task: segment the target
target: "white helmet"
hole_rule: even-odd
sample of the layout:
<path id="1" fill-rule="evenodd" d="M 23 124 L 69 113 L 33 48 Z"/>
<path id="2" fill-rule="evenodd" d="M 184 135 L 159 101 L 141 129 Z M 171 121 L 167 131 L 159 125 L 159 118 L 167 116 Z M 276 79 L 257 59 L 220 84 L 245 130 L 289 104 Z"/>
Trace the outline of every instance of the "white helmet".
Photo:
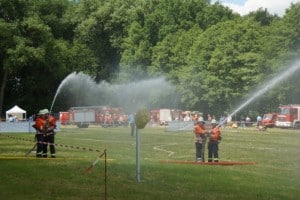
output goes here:
<path id="1" fill-rule="evenodd" d="M 212 119 L 211 124 L 217 124 L 217 121 L 214 119 Z"/>

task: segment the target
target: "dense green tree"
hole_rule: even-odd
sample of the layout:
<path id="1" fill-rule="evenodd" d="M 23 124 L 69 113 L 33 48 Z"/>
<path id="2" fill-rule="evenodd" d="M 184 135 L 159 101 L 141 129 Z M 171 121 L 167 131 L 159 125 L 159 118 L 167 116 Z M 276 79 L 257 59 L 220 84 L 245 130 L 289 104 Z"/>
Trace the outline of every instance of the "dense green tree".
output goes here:
<path id="1" fill-rule="evenodd" d="M 297 51 L 299 52 L 300 42 L 300 3 L 295 3 L 297 4 L 292 4 L 290 8 L 286 11 L 286 14 L 283 19 L 283 23 L 286 25 L 285 29 L 286 33 L 285 33 L 289 39 L 289 46 L 290 50 L 294 52 Z"/>
<path id="2" fill-rule="evenodd" d="M 261 8 L 256 11 L 252 12 L 250 12 L 247 16 L 247 18 L 252 18 L 252 20 L 253 20 L 260 23 L 260 25 L 265 26 L 269 26 L 275 19 L 279 19 L 279 17 L 275 15 L 271 15 L 267 10 L 268 9 L 263 9 Z"/>
<path id="3" fill-rule="evenodd" d="M 272 66 L 274 70 L 272 71 L 278 72 L 278 76 L 284 71 L 288 69 L 291 65 L 300 65 L 298 56 L 300 52 L 300 44 L 299 40 L 300 34 L 300 28 L 299 30 L 300 22 L 299 16 L 300 10 L 300 3 L 295 3 L 297 4 L 292 4 L 290 8 L 286 10 L 286 14 L 282 19 L 274 20 L 267 28 L 267 32 L 266 36 L 262 38 L 264 45 L 264 59 L 268 65 Z M 271 99 L 278 105 L 279 103 L 284 104 L 295 103 L 299 103 L 300 93 L 300 88 L 298 87 L 300 84 L 299 80 L 300 70 L 298 70 L 291 76 L 285 81 L 273 90 L 269 95 L 269 99 Z M 295 59 L 297 63 L 295 63 Z"/>
<path id="4" fill-rule="evenodd" d="M 82 71 L 92 76 L 96 83 L 105 80 L 112 82 L 129 82 L 154 76 L 163 75 L 177 87 L 177 92 L 181 98 L 181 103 L 173 99 L 172 105 L 184 105 L 182 109 L 196 110 L 217 115 L 232 111 L 237 105 L 250 97 L 258 86 L 279 75 L 291 65 L 295 65 L 294 60 L 299 63 L 300 39 L 300 3 L 291 4 L 283 17 L 269 14 L 266 9 L 260 9 L 242 17 L 218 3 L 212 4 L 207 0 L 170 0 L 84 0 L 80 1 L 58 0 L 0 0 L 0 113 L 3 114 L 3 108 L 7 109 L 17 103 L 32 113 L 43 107 L 49 107 L 59 85 L 68 74 L 75 71 Z M 242 110 L 243 115 L 270 111 L 280 103 L 299 103 L 300 92 L 298 75 L 300 70 Z M 55 110 L 66 109 L 76 103 L 85 103 L 79 91 L 88 89 L 69 85 L 70 94 L 65 90 L 55 105 Z M 169 94 L 165 94 L 166 99 L 153 99 L 152 105 L 167 104 Z M 93 99 L 93 94 L 84 98 Z"/>
<path id="5" fill-rule="evenodd" d="M 15 36 L 19 34 L 17 27 L 18 25 L 17 20 L 23 18 L 25 14 L 26 7 L 25 3 L 16 0 L 12 1 L 6 0 L 1 0 L 0 3 L 0 49 L 1 47 L 0 56 L 0 65 L 1 63 L 0 70 L 1 74 L 0 81 L 1 79 L 0 102 L 0 114 L 2 113 L 4 101 L 5 91 L 7 85 L 7 81 L 10 77 L 14 70 L 15 71 L 14 67 L 10 64 L 9 57 L 9 49 L 14 48 L 17 42 Z"/>
<path id="6" fill-rule="evenodd" d="M 202 110 L 211 109 L 215 109 L 215 112 L 228 109 L 232 109 L 232 106 L 238 104 L 241 98 L 255 85 L 262 79 L 262 75 L 264 70 L 261 52 L 261 45 L 258 39 L 262 35 L 262 31 L 260 25 L 252 21 L 238 19 L 218 24 L 209 28 L 197 38 L 192 48 L 188 58 L 189 62 L 188 64 L 189 68 L 188 73 L 191 73 L 190 83 L 187 88 L 181 89 L 184 94 L 190 93 L 188 101 L 194 102 L 194 99 L 199 99 L 194 103 L 189 103 Z"/>
<path id="7" fill-rule="evenodd" d="M 136 8 L 132 6 L 135 3 L 139 4 L 139 1 L 135 2 L 134 0 L 117 1 L 95 0 L 86 0 L 84 1 L 79 1 L 78 5 L 76 8 L 75 15 L 73 20 L 76 25 L 75 32 L 75 39 L 80 43 L 87 45 L 90 50 L 94 52 L 94 54 L 97 59 L 97 66 L 93 73 L 96 77 L 96 81 L 116 79 L 119 70 L 120 54 L 120 47 L 125 33 L 124 32 L 125 29 L 134 17 Z"/>
<path id="8" fill-rule="evenodd" d="M 201 28 L 205 30 L 211 26 L 215 25 L 221 22 L 225 22 L 226 21 L 235 19 L 241 17 L 237 14 L 235 14 L 227 7 L 225 7 L 218 2 L 214 3 L 216 4 L 212 4 L 205 7 L 201 12 L 197 12 L 198 14 L 197 19 L 197 23 L 200 27 Z M 198 10 L 200 9 L 198 8 L 197 8 Z"/>
<path id="9" fill-rule="evenodd" d="M 30 113 L 36 112 L 40 107 L 50 107 L 51 101 L 61 80 L 73 69 L 76 70 L 81 69 L 83 65 L 92 66 L 93 61 L 90 57 L 91 52 L 86 50 L 84 45 L 77 45 L 71 41 L 66 40 L 65 32 L 69 32 L 68 28 L 72 27 L 64 17 L 69 7 L 68 1 L 60 1 L 54 0 L 48 1 L 44 0 L 34 1 L 7 1 L 1 0 L 1 14 L 0 18 L 2 31 L 1 38 L 2 45 L 1 46 L 1 65 L 0 69 L 3 75 L 1 78 L 1 103 L 0 107 L 2 111 L 3 106 L 7 109 L 15 104 L 20 104 Z"/>
<path id="10" fill-rule="evenodd" d="M 187 65 L 187 57 L 189 53 L 191 47 L 196 39 L 203 32 L 197 25 L 187 31 L 181 30 L 173 34 L 168 35 L 160 42 L 153 48 L 152 57 L 152 63 L 148 70 L 150 74 L 164 73 L 170 80 L 177 84 L 178 78 L 183 74 L 177 73 L 180 69 Z"/>
<path id="11" fill-rule="evenodd" d="M 286 14 L 283 19 L 285 26 L 286 24 L 286 29 L 290 32 L 287 34 L 287 38 L 289 38 L 289 44 L 290 57 L 294 60 L 296 60 L 296 64 L 293 60 L 293 65 L 297 65 L 300 66 L 300 61 L 299 57 L 300 51 L 300 3 L 295 3 L 297 4 L 292 4 L 290 8 L 287 10 Z M 299 105 L 300 93 L 300 80 L 299 78 L 300 74 L 300 70 L 299 70 L 289 79 L 291 79 L 290 84 L 290 90 L 286 94 L 287 99 L 286 99 L 285 103 L 298 103 Z"/>
<path id="12" fill-rule="evenodd" d="M 160 72 L 158 68 L 162 67 L 162 72 L 169 73 L 166 66 L 162 66 L 151 59 L 157 59 L 157 55 L 152 55 L 154 51 L 157 52 L 159 48 L 165 48 L 166 50 L 170 47 L 164 47 L 165 44 L 175 38 L 170 35 L 178 35 L 182 31 L 187 31 L 196 27 L 201 29 L 205 29 L 210 26 L 236 17 L 229 9 L 224 7 L 217 3 L 212 5 L 206 0 L 195 0 L 183 1 L 179 0 L 171 1 L 158 1 L 154 0 L 145 5 L 146 4 L 141 4 L 144 11 L 143 13 L 138 12 L 136 20 L 131 24 L 130 24 L 127 32 L 127 36 L 124 40 L 122 48 L 123 48 L 121 63 L 121 72 L 126 72 L 123 74 L 127 74 L 126 78 L 133 79 L 142 78 L 150 72 L 152 71 Z M 143 74 L 142 77 L 136 76 L 130 76 L 133 69 L 139 72 L 138 74 Z M 147 69 L 153 62 L 152 69 Z M 174 39 L 173 43 L 180 42 Z M 175 56 L 170 55 L 174 60 Z M 160 43 L 164 40 L 164 45 Z M 176 46 L 180 49 L 180 44 Z M 181 40 L 186 36 L 182 36 Z M 182 49 L 183 53 L 186 49 Z M 170 53 L 173 50 L 169 49 Z M 180 66 L 180 63 L 175 64 Z"/>
<path id="13" fill-rule="evenodd" d="M 141 79 L 147 77 L 147 67 L 149 66 L 151 53 L 150 54 L 149 49 L 151 49 L 151 45 L 148 39 L 148 35 L 145 31 L 140 25 L 140 24 L 135 22 L 130 25 L 128 32 L 130 37 L 125 38 L 123 44 L 123 48 L 127 50 L 123 52 L 121 61 L 123 67 L 120 75 L 121 81 L 130 80 L 136 80 Z"/>

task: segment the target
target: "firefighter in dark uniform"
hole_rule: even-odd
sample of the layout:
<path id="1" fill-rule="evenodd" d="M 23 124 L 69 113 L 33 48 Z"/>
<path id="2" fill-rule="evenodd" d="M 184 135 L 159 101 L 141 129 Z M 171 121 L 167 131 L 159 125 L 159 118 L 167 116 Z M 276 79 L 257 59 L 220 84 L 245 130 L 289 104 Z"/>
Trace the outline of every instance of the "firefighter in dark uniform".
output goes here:
<path id="1" fill-rule="evenodd" d="M 35 137 L 37 148 L 36 153 L 36 157 L 42 157 L 43 149 L 44 136 L 44 132 L 43 128 L 44 120 L 40 114 L 42 113 L 40 111 L 39 113 L 36 117 L 35 119 L 35 123 L 32 127 L 36 129 L 36 133 Z"/>
<path id="2" fill-rule="evenodd" d="M 206 132 L 205 130 L 204 121 L 197 121 L 195 126 L 194 129 L 195 139 L 194 137 L 195 142 L 196 154 L 196 162 L 204 162 L 204 157 L 203 152 L 205 144 L 205 136 Z"/>
<path id="3" fill-rule="evenodd" d="M 39 111 L 40 120 L 35 122 L 37 123 L 35 125 L 41 133 L 43 133 L 42 157 L 46 158 L 48 156 L 47 152 L 48 146 L 49 144 L 50 148 L 51 158 L 55 158 L 56 157 L 56 153 L 54 141 L 55 134 L 54 130 L 56 127 L 56 121 L 54 117 L 49 114 L 49 110 L 48 109 L 44 109 Z"/>
<path id="4" fill-rule="evenodd" d="M 212 127 L 212 131 L 211 129 L 209 136 L 208 149 L 208 162 L 217 162 L 219 161 L 218 152 L 218 145 L 219 141 L 221 138 L 221 133 L 219 127 L 218 125 L 217 127 L 217 121 L 213 119 L 211 123 Z"/>

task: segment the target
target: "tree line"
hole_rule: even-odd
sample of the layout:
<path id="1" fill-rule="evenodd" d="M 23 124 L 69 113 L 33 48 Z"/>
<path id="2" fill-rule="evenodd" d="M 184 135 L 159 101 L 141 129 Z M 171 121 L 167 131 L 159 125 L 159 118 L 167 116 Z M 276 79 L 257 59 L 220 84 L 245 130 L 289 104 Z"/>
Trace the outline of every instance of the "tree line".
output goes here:
<path id="1" fill-rule="evenodd" d="M 179 100 L 171 106 L 186 110 L 199 110 L 205 113 L 220 115 L 231 110 L 245 99 L 250 98 L 251 92 L 261 84 L 279 74 L 286 67 L 299 57 L 300 49 L 300 3 L 291 4 L 282 17 L 271 14 L 265 9 L 259 9 L 245 16 L 241 16 L 218 2 L 213 4 L 208 0 L 76 0 L 0 0 L 0 79 L 1 83 L 0 94 L 0 114 L 4 115 L 6 110 L 17 104 L 24 108 L 30 113 L 36 113 L 39 108 L 49 107 L 60 83 L 69 73 L 81 71 L 92 76 L 95 82 L 126 83 L 164 75 L 176 88 Z M 292 103 L 300 103 L 299 71 L 242 110 L 241 114 L 248 115 L 274 111 L 279 104 Z M 74 98 L 63 99 L 55 104 L 55 111 L 66 110 L 75 104 L 74 99 L 80 99 L 83 94 L 73 94 Z M 156 103 L 159 107 L 159 100 L 153 99 Z M 160 100 L 168 101 L 168 98 Z"/>

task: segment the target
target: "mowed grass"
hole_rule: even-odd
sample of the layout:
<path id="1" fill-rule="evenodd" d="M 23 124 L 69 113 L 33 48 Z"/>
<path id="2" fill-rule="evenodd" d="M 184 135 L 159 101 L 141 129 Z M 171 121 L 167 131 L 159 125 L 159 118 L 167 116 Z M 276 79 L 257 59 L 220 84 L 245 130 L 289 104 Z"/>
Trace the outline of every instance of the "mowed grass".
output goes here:
<path id="1" fill-rule="evenodd" d="M 105 194 L 104 169 L 104 160 L 100 160 L 95 166 L 90 174 L 85 171 L 97 157 L 106 149 L 107 155 L 107 199 L 148 200 L 200 199 L 299 199 L 300 193 L 300 130 L 272 129 L 265 131 L 233 129 L 222 130 L 222 140 L 219 146 L 220 161 L 245 162 L 255 162 L 255 165 L 234 165 L 230 166 L 189 164 L 184 161 L 195 161 L 195 150 L 192 132 L 166 132 L 164 128 L 152 128 L 148 127 L 140 131 L 140 148 L 141 182 L 136 182 L 136 152 L 135 137 L 130 136 L 129 128 L 108 128 L 92 127 L 85 129 L 81 129 L 74 127 L 62 127 L 56 136 L 56 143 L 66 146 L 56 146 L 57 152 L 57 159 L 35 159 L 33 152 L 25 159 L 25 154 L 34 146 L 34 135 L 26 133 L 0 133 L 0 199 L 19 200 L 33 200 L 37 199 L 50 200 L 80 200 L 84 199 L 89 200 L 104 199 Z M 183 163 L 167 163 L 161 161 L 183 161 Z"/>

